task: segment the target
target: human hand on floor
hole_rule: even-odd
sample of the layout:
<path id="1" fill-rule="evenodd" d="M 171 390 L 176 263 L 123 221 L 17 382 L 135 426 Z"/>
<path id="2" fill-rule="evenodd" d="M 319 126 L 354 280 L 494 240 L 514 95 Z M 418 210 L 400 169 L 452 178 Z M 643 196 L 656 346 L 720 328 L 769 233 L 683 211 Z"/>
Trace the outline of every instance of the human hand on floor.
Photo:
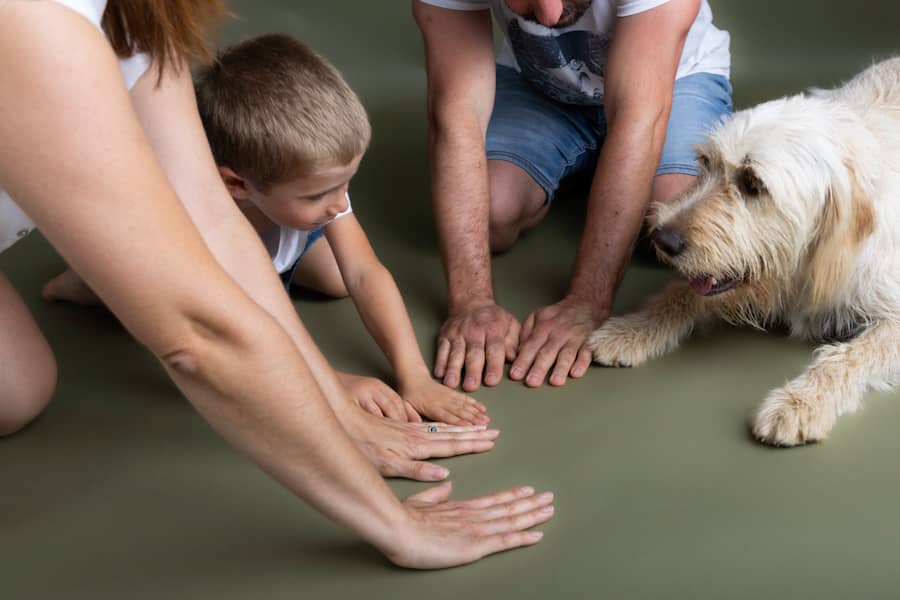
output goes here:
<path id="1" fill-rule="evenodd" d="M 482 382 L 482 374 L 484 385 L 491 386 L 498 384 L 502 378 L 504 362 L 514 359 L 519 341 L 520 325 L 517 319 L 510 313 L 492 301 L 485 301 L 470 305 L 462 310 L 450 315 L 443 325 L 438 337 L 434 373 L 447 387 L 456 388 L 462 380 L 462 389 L 468 392 L 476 391 Z M 464 368 L 466 378 L 461 377 Z"/>
<path id="2" fill-rule="evenodd" d="M 403 399 L 418 413 L 435 421 L 455 425 L 486 425 L 490 420 L 486 413 L 487 409 L 483 404 L 466 395 L 451 389 L 432 379 L 426 372 L 421 378 L 412 382 L 403 382 L 400 387 L 400 393 Z"/>
<path id="3" fill-rule="evenodd" d="M 525 530 L 550 520 L 554 514 L 553 493 L 536 494 L 532 487 L 515 488 L 468 500 L 448 500 L 453 486 L 447 482 L 409 497 L 403 502 L 410 520 L 401 530 L 396 549 L 382 548 L 391 562 L 403 567 L 421 569 L 445 568 L 470 563 L 490 554 L 537 543 L 542 537 L 543 533 Z"/>
<path id="4" fill-rule="evenodd" d="M 339 372 L 338 375 L 340 380 L 358 406 L 364 410 L 376 416 L 382 416 L 395 420 L 405 422 L 420 422 L 423 420 L 410 403 L 405 401 L 400 395 L 385 383 L 377 378 L 361 376 L 348 373 Z"/>
<path id="5" fill-rule="evenodd" d="M 552 366 L 549 383 L 555 386 L 563 385 L 568 377 L 579 378 L 584 375 L 591 362 L 591 354 L 584 344 L 589 336 L 609 315 L 595 316 L 590 304 L 571 298 L 566 298 L 559 302 L 533 311 L 525 320 L 517 355 L 510 368 L 510 378 L 517 381 L 524 380 L 529 387 L 541 386 Z"/>
<path id="6" fill-rule="evenodd" d="M 449 469 L 425 461 L 430 458 L 441 458 L 473 453 L 482 453 L 492 449 L 500 431 L 487 429 L 484 425 L 455 426 L 442 423 L 402 423 L 375 416 L 355 407 L 342 410 L 338 416 L 344 428 L 360 450 L 383 476 L 408 478 L 423 481 L 441 481 L 449 475 Z"/>

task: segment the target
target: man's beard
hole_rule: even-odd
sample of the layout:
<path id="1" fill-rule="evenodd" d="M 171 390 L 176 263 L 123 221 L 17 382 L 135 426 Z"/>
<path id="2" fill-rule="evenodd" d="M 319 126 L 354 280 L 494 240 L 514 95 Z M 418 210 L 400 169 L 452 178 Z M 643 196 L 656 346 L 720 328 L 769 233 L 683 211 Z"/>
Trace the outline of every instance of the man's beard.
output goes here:
<path id="1" fill-rule="evenodd" d="M 554 29 L 559 29 L 569 27 L 579 20 L 592 4 L 593 0 L 576 0 L 573 2 L 564 3 L 563 10 L 558 22 L 551 27 Z M 534 23 L 541 24 L 533 12 L 523 15 L 523 18 Z"/>

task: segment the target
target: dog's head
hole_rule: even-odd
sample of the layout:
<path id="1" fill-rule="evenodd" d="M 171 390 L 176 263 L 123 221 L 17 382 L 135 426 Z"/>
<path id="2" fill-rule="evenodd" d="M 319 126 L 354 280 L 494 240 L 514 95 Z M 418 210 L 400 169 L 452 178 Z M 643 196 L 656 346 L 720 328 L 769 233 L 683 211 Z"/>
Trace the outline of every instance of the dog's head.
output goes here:
<path id="1" fill-rule="evenodd" d="M 874 229 L 874 213 L 869 197 L 873 175 L 861 168 L 871 143 L 862 133 L 858 115 L 825 97 L 796 96 L 769 102 L 738 113 L 718 127 L 697 150 L 701 171 L 696 184 L 673 203 L 654 206 L 650 216 L 651 237 L 660 257 L 688 278 L 692 289 L 699 295 L 743 294 L 774 302 L 801 284 L 808 301 L 826 306 L 846 279 L 860 242 Z"/>

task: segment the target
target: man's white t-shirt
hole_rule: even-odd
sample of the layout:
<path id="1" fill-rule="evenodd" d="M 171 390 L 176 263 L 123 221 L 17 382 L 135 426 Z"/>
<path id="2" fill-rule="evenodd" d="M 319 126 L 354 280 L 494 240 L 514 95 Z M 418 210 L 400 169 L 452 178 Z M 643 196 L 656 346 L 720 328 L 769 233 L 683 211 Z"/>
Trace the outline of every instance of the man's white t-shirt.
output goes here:
<path id="1" fill-rule="evenodd" d="M 22 212 L 9 195 L 0 188 L 0 253 L 5 250 L 32 230 L 34 226 L 30 219 Z M 100 30 L 102 17 L 108 0 L 55 0 L 60 4 L 66 6 L 85 17 L 96 27 Z M 131 57 L 119 61 L 121 71 L 128 89 L 132 87 L 148 68 L 150 63 L 149 57 L 145 54 L 137 54 Z"/>
<path id="2" fill-rule="evenodd" d="M 586 10 L 576 22 L 565 28 L 549 28 L 524 18 L 511 11 L 504 0 L 418 0 L 431 5 L 456 10 L 491 10 L 496 22 L 505 35 L 504 47 L 497 58 L 498 64 L 514 68 L 546 95 L 560 102 L 583 105 L 602 105 L 604 86 L 604 76 L 615 18 L 633 15 L 661 6 L 671 0 L 585 0 Z M 730 72 L 730 34 L 713 26 L 711 10 L 707 0 L 702 0 L 699 12 L 687 36 L 677 72 L 676 79 L 702 72 L 728 77 Z"/>

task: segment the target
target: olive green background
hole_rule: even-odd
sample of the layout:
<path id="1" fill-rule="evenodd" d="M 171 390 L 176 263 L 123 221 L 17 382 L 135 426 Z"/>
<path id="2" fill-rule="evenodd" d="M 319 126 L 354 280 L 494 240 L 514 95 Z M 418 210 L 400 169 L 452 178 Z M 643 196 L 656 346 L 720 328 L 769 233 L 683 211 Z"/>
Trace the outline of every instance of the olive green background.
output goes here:
<path id="1" fill-rule="evenodd" d="M 0 442 L 0 598 L 436 598 L 888 598 L 900 595 L 899 439 L 900 393 L 869 394 L 864 412 L 840 419 L 828 442 L 789 451 L 762 447 L 748 437 L 747 420 L 766 392 L 801 371 L 813 347 L 772 334 L 727 329 L 693 339 L 677 352 L 635 370 L 591 369 L 585 378 L 557 389 L 530 390 L 510 381 L 478 393 L 502 433 L 498 446 L 488 454 L 446 460 L 459 497 L 526 483 L 557 492 L 557 513 L 540 545 L 456 569 L 426 574 L 395 569 L 348 532 L 337 528 L 282 490 L 216 437 L 178 393 L 152 358 L 103 310 L 44 304 L 39 299 L 40 284 L 62 268 L 62 262 L 37 233 L 0 256 L 0 266 L 25 296 L 59 357 L 59 390 L 47 413 L 24 432 Z M 341 67 L 370 110 L 375 133 L 372 146 L 353 185 L 354 208 L 406 298 L 423 349 L 430 361 L 435 333 L 444 314 L 444 285 L 436 250 L 428 198 L 421 44 L 406 1 L 293 2 L 268 0 L 231 3 L 239 18 L 225 26 L 223 43 L 266 31 L 289 32 L 309 42 Z M 734 97 L 738 108 L 809 86 L 831 86 L 899 47 L 900 3 L 884 1 L 712 1 L 717 24 L 732 31 Z M 583 203 L 572 197 L 556 204 L 544 224 L 494 263 L 498 300 L 518 316 L 558 298 L 565 287 L 579 232 Z M 351 302 L 302 297 L 296 306 L 330 359 L 343 369 L 387 377 L 387 364 L 359 322 Z M 637 260 L 628 273 L 615 309 L 627 311 L 668 279 L 667 271 Z M 422 489 L 422 484 L 396 482 L 399 495 Z"/>

